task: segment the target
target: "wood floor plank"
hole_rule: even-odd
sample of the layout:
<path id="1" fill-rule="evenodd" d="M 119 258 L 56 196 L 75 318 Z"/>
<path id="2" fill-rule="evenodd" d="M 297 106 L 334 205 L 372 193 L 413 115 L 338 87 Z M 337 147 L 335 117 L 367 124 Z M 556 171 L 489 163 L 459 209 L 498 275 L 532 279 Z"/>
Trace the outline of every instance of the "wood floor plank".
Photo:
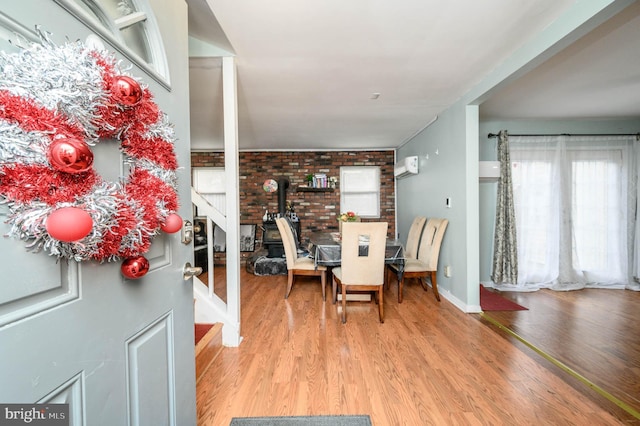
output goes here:
<path id="1" fill-rule="evenodd" d="M 201 426 L 228 425 L 232 417 L 253 416 L 334 414 L 369 414 L 374 425 L 525 424 L 607 425 L 637 424 L 634 418 L 612 408 L 610 402 L 563 379 L 562 375 L 547 366 L 545 361 L 483 321 L 476 315 L 464 314 L 447 301 L 437 302 L 430 291 L 425 293 L 419 285 L 407 284 L 403 303 L 398 305 L 396 289 L 392 285 L 385 296 L 385 323 L 378 322 L 376 302 L 348 302 L 347 324 L 341 324 L 339 306 L 322 300 L 321 290 L 312 277 L 299 279 L 287 300 L 283 299 L 287 276 L 256 277 L 243 271 L 241 288 L 243 341 L 239 348 L 226 348 L 211 364 L 197 386 L 198 419 Z M 622 360 L 624 356 L 616 346 L 605 350 Z"/>

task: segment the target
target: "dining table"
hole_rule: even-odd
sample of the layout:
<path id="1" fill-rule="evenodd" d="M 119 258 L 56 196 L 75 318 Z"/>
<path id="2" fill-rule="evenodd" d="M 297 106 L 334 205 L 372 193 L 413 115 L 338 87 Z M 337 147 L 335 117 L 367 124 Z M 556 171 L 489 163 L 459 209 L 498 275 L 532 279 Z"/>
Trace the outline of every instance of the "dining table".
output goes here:
<path id="1" fill-rule="evenodd" d="M 316 232 L 309 235 L 309 247 L 308 245 L 309 256 L 313 258 L 315 267 L 319 266 L 336 267 L 341 265 L 341 237 L 339 232 Z M 401 279 L 404 269 L 405 260 L 404 255 L 404 246 L 398 239 L 387 239 L 385 253 L 385 264 L 394 264 L 398 266 L 398 271 L 399 279 Z M 364 252 L 368 249 L 366 241 L 360 245 L 360 250 Z"/>

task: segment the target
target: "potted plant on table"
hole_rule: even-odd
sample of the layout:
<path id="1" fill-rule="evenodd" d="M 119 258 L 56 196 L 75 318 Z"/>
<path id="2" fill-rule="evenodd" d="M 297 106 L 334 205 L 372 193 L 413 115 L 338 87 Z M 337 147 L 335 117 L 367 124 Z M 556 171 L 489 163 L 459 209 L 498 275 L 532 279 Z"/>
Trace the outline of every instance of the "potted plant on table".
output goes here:
<path id="1" fill-rule="evenodd" d="M 337 219 L 339 223 L 339 230 L 341 234 L 342 228 L 342 224 L 345 222 L 360 222 L 361 220 L 360 218 L 355 212 L 351 211 L 346 211 L 348 212 L 341 213 L 338 217 Z"/>

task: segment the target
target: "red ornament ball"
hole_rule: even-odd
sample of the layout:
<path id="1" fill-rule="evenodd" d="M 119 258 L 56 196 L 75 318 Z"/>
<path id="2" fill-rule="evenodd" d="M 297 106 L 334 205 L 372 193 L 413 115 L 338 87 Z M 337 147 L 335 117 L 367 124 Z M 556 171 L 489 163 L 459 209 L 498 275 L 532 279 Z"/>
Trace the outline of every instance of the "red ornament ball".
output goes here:
<path id="1" fill-rule="evenodd" d="M 45 227 L 49 235 L 54 239 L 65 242 L 75 242 L 81 240 L 91 232 L 93 225 L 93 221 L 89 213 L 79 208 L 73 207 L 64 207 L 56 210 L 48 216 L 45 223 Z"/>
<path id="2" fill-rule="evenodd" d="M 89 170 L 92 166 L 94 158 L 93 153 L 88 145 L 83 141 L 72 138 L 61 138 L 53 141 L 49 148 L 48 157 L 50 163 L 56 170 L 68 173 L 81 173 Z"/>
<path id="3" fill-rule="evenodd" d="M 122 263 L 121 267 L 121 271 L 123 275 L 127 278 L 132 279 L 136 279 L 140 278 L 145 275 L 148 271 L 150 266 L 149 261 L 142 255 L 128 258 Z"/>
<path id="4" fill-rule="evenodd" d="M 181 217 L 177 214 L 174 213 L 167 216 L 164 224 L 160 225 L 163 232 L 169 233 L 173 233 L 177 232 L 182 229 L 183 222 Z"/>
<path id="5" fill-rule="evenodd" d="M 142 98 L 142 89 L 139 83 L 131 77 L 127 76 L 118 76 L 114 78 L 112 86 L 112 92 L 114 97 L 117 102 L 124 106 L 130 107 L 134 106 L 140 102 Z"/>

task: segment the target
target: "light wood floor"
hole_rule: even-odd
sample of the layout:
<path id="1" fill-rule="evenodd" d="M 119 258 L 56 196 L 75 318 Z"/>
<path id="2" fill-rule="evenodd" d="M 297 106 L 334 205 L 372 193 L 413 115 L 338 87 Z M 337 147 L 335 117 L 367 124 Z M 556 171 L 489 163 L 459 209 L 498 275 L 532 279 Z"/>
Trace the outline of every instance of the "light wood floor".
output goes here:
<path id="1" fill-rule="evenodd" d="M 239 348 L 224 348 L 209 366 L 197 384 L 198 425 L 227 426 L 232 417 L 255 416 L 333 414 L 369 414 L 375 426 L 398 425 L 461 425 L 472 424 L 511 425 L 538 424 L 595 425 L 639 424 L 635 418 L 589 388 L 566 378 L 566 374 L 476 315 L 462 313 L 445 299 L 437 303 L 431 291 L 425 293 L 418 283 L 408 283 L 405 287 L 404 302 L 398 305 L 395 284 L 385 294 L 385 324 L 378 323 L 376 303 L 352 302 L 347 305 L 347 324 L 341 324 L 338 305 L 322 301 L 319 279 L 299 278 L 288 300 L 284 299 L 286 276 L 256 277 L 243 271 L 241 285 L 242 342 Z M 224 268 L 216 268 L 216 283 L 224 281 Z M 634 336 L 637 345 L 637 327 Z"/>

